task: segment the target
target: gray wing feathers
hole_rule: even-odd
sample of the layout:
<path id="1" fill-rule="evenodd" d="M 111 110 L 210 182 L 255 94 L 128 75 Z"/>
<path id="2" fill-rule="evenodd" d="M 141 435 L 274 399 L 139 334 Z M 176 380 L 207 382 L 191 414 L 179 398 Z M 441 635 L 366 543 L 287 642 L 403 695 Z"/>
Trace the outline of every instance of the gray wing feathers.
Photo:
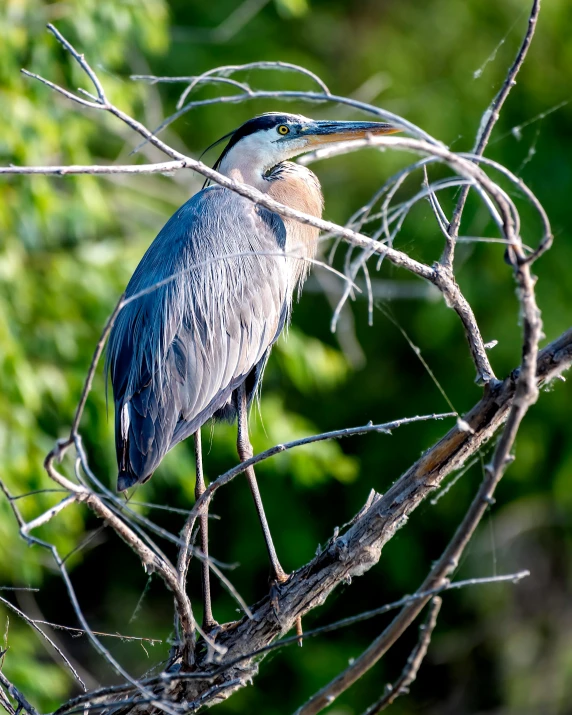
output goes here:
<path id="1" fill-rule="evenodd" d="M 119 466 L 125 486 L 148 478 L 170 448 L 193 432 L 219 410 L 228 409 L 232 393 L 266 357 L 268 349 L 277 338 L 289 314 L 293 286 L 288 285 L 288 273 L 284 251 L 286 239 L 284 225 L 279 217 L 226 189 L 209 187 L 192 198 L 167 223 L 143 257 L 127 288 L 126 297 L 130 298 L 162 282 L 160 286 L 136 298 L 121 311 L 110 336 L 107 358 L 116 404 L 116 442 Z"/>

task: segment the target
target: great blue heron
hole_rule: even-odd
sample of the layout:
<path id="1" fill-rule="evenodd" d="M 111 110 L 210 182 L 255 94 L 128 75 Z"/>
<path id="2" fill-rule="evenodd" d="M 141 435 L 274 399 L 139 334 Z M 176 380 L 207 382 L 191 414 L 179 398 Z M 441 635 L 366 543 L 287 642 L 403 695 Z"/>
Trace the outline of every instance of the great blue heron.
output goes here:
<path id="1" fill-rule="evenodd" d="M 271 348 L 290 319 L 293 290 L 302 284 L 317 248 L 318 230 L 274 213 L 227 189 L 214 184 L 197 193 L 172 216 L 146 252 L 126 288 L 126 298 L 142 294 L 122 309 L 110 335 L 107 357 L 114 392 L 116 449 L 119 469 L 117 488 L 121 491 L 149 479 L 169 449 L 194 434 L 197 469 L 195 494 L 198 499 L 205 489 L 200 456 L 200 428 L 209 418 L 238 420 L 238 454 L 241 462 L 252 456 L 247 423 L 248 408 L 256 392 Z M 316 121 L 294 114 L 268 113 L 250 120 L 233 132 L 215 167 L 224 175 L 253 186 L 283 204 L 321 218 L 323 199 L 318 178 L 307 168 L 287 160 L 327 143 L 398 131 L 386 123 L 342 121 Z M 253 468 L 245 470 L 262 526 L 275 580 L 282 583 L 287 577 L 275 554 Z M 200 515 L 203 567 L 204 627 L 209 628 L 215 624 L 210 607 L 207 514 Z"/>

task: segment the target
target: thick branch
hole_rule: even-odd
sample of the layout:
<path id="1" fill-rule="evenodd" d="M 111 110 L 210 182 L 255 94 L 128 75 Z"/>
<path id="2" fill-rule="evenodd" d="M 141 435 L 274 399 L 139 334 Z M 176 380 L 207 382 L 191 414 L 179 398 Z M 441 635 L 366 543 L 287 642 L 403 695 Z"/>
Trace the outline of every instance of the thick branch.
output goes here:
<path id="1" fill-rule="evenodd" d="M 544 350 L 537 362 L 542 323 L 534 295 L 534 279 L 528 265 L 549 245 L 551 234 L 547 219 L 543 223 L 545 236 L 536 252 L 527 258 L 520 239 L 519 216 L 512 200 L 479 166 L 488 138 L 529 46 L 536 22 L 540 0 L 534 0 L 528 31 L 519 54 L 499 94 L 482 120 L 474 156 L 455 154 L 407 122 L 391 115 L 397 126 L 411 131 L 418 139 L 392 137 L 364 142 L 416 152 L 446 164 L 464 179 L 456 214 L 448 227 L 448 249 L 441 263 L 430 267 L 393 248 L 393 242 L 411 205 L 424 194 L 418 195 L 391 217 L 396 229 L 389 233 L 388 206 L 402 180 L 395 181 L 381 209 L 386 242 L 380 242 L 381 232 L 373 238 L 296 211 L 243 184 L 239 184 L 168 146 L 153 132 L 109 102 L 96 75 L 88 63 L 52 25 L 49 29 L 84 71 L 95 88 L 96 96 L 79 89 L 81 97 L 39 76 L 26 73 L 78 104 L 112 114 L 174 161 L 128 168 L 129 174 L 189 168 L 271 210 L 341 237 L 364 252 L 351 266 L 348 259 L 348 274 L 361 268 L 373 252 L 435 284 L 462 320 L 480 381 L 487 385 L 483 399 L 382 496 L 375 493 L 341 537 L 337 531 L 324 550 L 310 563 L 298 570 L 271 600 L 267 598 L 253 606 L 251 618 L 228 624 L 212 635 L 217 640 L 215 651 L 223 656 L 214 664 L 212 647 L 192 660 L 178 657 L 161 680 L 135 682 L 115 663 L 116 669 L 131 683 L 122 690 L 126 697 L 113 701 L 108 693 L 92 694 L 99 707 L 108 705 L 116 712 L 145 713 L 188 711 L 223 700 L 255 676 L 263 649 L 298 622 L 302 615 L 321 604 L 338 584 L 363 573 L 378 561 L 383 547 L 410 514 L 449 473 L 461 466 L 506 422 L 479 492 L 445 552 L 433 568 L 421 588 L 424 593 L 444 585 L 479 522 L 510 459 L 510 453 L 521 420 L 538 395 L 538 384 L 554 376 L 572 363 L 572 330 Z M 505 239 L 517 282 L 524 330 L 522 366 L 503 382 L 495 380 L 472 309 L 457 286 L 452 270 L 454 246 L 464 202 L 470 185 L 478 191 Z M 144 566 L 158 570 L 168 587 L 174 592 L 184 633 L 191 640 L 194 622 L 190 604 L 176 570 L 157 548 L 149 548 L 133 529 L 97 495 L 81 484 L 72 483 L 56 470 L 55 463 L 74 442 L 86 471 L 78 426 L 97 363 L 111 322 L 124 303 L 120 301 L 97 347 L 69 438 L 60 442 L 48 456 L 45 466 L 51 478 L 71 492 L 68 499 L 26 526 L 19 517 L 23 537 L 32 540 L 27 531 L 47 521 L 73 501 L 84 502 L 138 553 Z M 320 711 L 382 656 L 414 619 L 430 596 L 407 605 L 354 663 L 307 702 L 299 711 L 312 715 Z M 8 167 L 1 173 L 119 173 L 127 167 L 74 167 Z M 211 79 L 234 85 L 251 98 L 270 94 L 251 92 L 246 85 L 224 78 L 224 74 Z M 332 96 L 322 85 L 325 94 L 302 93 L 304 98 L 360 104 Z M 181 104 L 197 82 L 210 79 L 205 75 L 193 80 L 181 99 Z M 166 126 L 174 117 L 201 103 L 189 103 L 161 126 Z M 64 578 L 68 579 L 63 564 L 53 549 Z M 214 101 L 241 101 L 238 96 Z M 385 114 L 382 110 L 366 107 L 369 112 Z M 278 93 L 283 98 L 296 93 Z"/>
<path id="2" fill-rule="evenodd" d="M 518 368 L 505 380 L 487 388 L 484 396 L 464 418 L 473 431 L 465 431 L 457 426 L 452 429 L 391 486 L 385 495 L 377 497 L 369 507 L 360 512 L 351 526 L 343 535 L 332 538 L 323 551 L 307 565 L 296 571 L 283 587 L 277 599 L 272 604 L 267 597 L 252 607 L 253 618 L 226 625 L 218 635 L 217 644 L 228 649 L 222 663 L 233 661 L 266 646 L 293 627 L 297 619 L 323 603 L 331 592 L 341 583 L 366 572 L 379 560 L 383 547 L 406 520 L 408 516 L 449 474 L 462 466 L 466 459 L 479 450 L 505 421 L 514 403 L 517 385 L 521 372 Z M 216 686 L 230 685 L 217 697 L 224 700 L 256 674 L 260 657 L 243 660 L 221 673 L 219 669 L 220 663 L 208 663 L 205 655 L 197 664 L 197 671 L 172 678 L 154 689 L 156 694 L 173 702 L 196 701 L 208 690 Z M 539 353 L 536 384 L 540 385 L 556 377 L 572 364 L 572 328 Z M 138 703 L 130 696 L 129 704 L 115 712 L 156 714 L 155 708 L 148 703 Z M 122 707 L 116 700 L 114 708 Z M 216 670 L 216 676 L 208 678 Z"/>

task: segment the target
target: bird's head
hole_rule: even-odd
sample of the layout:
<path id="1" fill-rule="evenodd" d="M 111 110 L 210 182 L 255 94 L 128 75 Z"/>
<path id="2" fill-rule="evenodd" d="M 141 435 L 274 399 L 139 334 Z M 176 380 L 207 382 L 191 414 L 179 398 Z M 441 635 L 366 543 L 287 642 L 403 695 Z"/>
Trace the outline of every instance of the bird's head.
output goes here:
<path id="1" fill-rule="evenodd" d="M 398 128 L 386 123 L 357 121 L 316 121 L 300 115 L 281 113 L 266 113 L 248 121 L 224 138 L 229 138 L 229 142 L 214 167 L 227 176 L 257 186 L 279 164 L 294 157 L 314 150 L 326 144 L 399 132 Z"/>

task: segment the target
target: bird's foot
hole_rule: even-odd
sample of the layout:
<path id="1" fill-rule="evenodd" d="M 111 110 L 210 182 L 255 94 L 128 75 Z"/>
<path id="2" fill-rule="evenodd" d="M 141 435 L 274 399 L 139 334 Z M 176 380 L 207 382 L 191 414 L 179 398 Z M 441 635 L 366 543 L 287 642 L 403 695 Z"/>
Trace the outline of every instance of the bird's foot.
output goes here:
<path id="1" fill-rule="evenodd" d="M 204 655 L 206 662 L 218 662 L 221 656 L 227 650 L 217 645 L 217 640 L 220 634 L 225 628 L 213 619 L 203 623 L 200 630 L 200 639 L 198 643 L 199 647 Z"/>
<path id="2" fill-rule="evenodd" d="M 286 574 L 281 568 L 280 570 L 276 570 L 270 580 L 270 589 L 269 593 L 270 601 L 276 616 L 279 612 L 279 599 L 282 590 L 282 586 L 290 579 L 291 574 Z"/>
<path id="3" fill-rule="evenodd" d="M 220 624 L 213 618 L 203 621 L 201 628 L 203 639 L 205 635 L 209 639 L 213 641 L 215 640 L 221 628 Z"/>
<path id="4" fill-rule="evenodd" d="M 279 600 L 283 587 L 291 577 L 292 574 L 287 574 L 281 569 L 275 572 L 270 581 L 270 591 L 269 595 L 274 614 L 277 619 L 280 611 Z M 303 638 L 302 619 L 300 615 L 295 621 L 296 633 L 298 637 L 298 645 L 302 648 L 303 642 Z"/>

